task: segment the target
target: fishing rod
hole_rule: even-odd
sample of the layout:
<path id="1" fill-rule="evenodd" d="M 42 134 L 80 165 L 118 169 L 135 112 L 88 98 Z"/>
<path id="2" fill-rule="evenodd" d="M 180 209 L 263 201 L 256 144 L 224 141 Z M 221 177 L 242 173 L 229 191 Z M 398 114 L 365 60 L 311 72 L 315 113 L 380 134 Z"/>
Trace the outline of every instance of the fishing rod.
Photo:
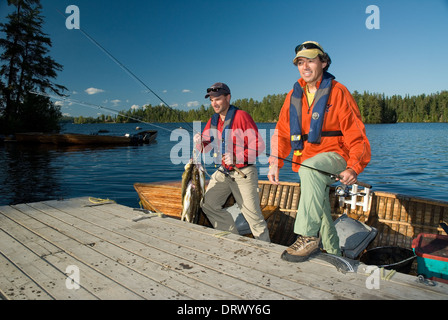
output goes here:
<path id="1" fill-rule="evenodd" d="M 299 165 L 312 170 L 316 171 L 329 177 L 332 179 L 339 180 L 343 178 L 338 174 L 331 173 L 311 166 L 301 163 L 286 158 L 282 158 L 266 152 L 267 157 L 273 157 L 290 163 L 293 164 Z M 372 188 L 372 186 L 366 183 L 357 180 L 356 184 L 363 187 L 368 188 Z M 241 175 L 244 177 L 246 176 L 241 172 L 240 171 L 235 165 L 233 165 L 234 169 Z M 257 150 L 249 147 L 246 147 L 247 150 L 257 152 Z M 244 146 L 240 145 L 237 143 L 235 143 L 234 146 L 244 148 Z M 201 137 L 201 143 L 202 149 L 204 148 L 204 144 L 202 141 L 202 134 Z"/>
<path id="2" fill-rule="evenodd" d="M 44 92 L 28 91 L 35 95 L 43 96 L 49 98 L 65 101 L 78 104 L 97 109 L 103 109 L 121 116 L 126 117 L 130 119 L 156 127 L 163 130 L 170 131 L 170 130 L 164 127 L 156 125 L 152 123 L 147 122 L 138 118 L 123 114 L 118 111 L 114 109 L 86 102 L 68 98 L 64 96 L 55 96 Z M 268 153 L 266 153 L 267 156 L 271 156 L 284 161 L 291 162 L 289 163 L 300 165 L 309 169 L 311 169 L 328 176 L 333 179 L 340 179 L 339 175 L 331 173 L 300 163 L 284 158 L 279 157 Z M 372 186 L 357 180 L 356 184 L 367 188 L 371 188 Z M 239 170 L 235 170 L 244 177 L 245 175 Z M 248 150 L 257 151 L 253 149 L 247 148 Z"/>
<path id="3" fill-rule="evenodd" d="M 128 68 L 116 58 L 97 41 L 86 32 L 80 28 L 79 29 L 83 35 L 102 51 L 123 70 L 130 76 L 160 100 L 164 105 L 173 110 L 173 108 L 171 107 L 157 94 L 144 82 Z M 328 176 L 333 179 L 340 179 L 341 177 L 337 174 L 330 173 L 310 166 L 305 165 L 302 163 L 298 163 L 288 159 L 282 159 L 279 157 L 273 156 L 279 159 L 293 163 L 316 171 Z M 358 181 L 357 184 L 364 187 L 371 188 L 371 186 L 367 184 Z M 195 131 L 185 119 L 181 119 L 194 131 Z M 56 9 L 61 15 L 65 18 L 65 16 L 60 10 Z M 109 108 L 103 107 L 102 108 L 107 110 Z M 267 153 L 268 156 L 272 156 Z M 116 112 L 115 110 L 112 112 Z"/>
<path id="4" fill-rule="evenodd" d="M 298 163 L 291 160 L 290 162 L 304 167 L 310 169 L 314 170 L 320 173 L 328 176 L 332 179 L 339 180 L 342 178 L 339 174 L 335 174 L 324 171 L 310 166 L 308 166 L 302 163 Z M 367 188 L 371 189 L 373 187 L 372 186 L 368 184 L 357 180 L 354 184 L 356 184 L 365 188 Z M 282 159 L 278 157 L 274 156 L 272 156 L 278 158 L 276 159 L 284 160 L 288 161 L 288 159 Z"/>
<path id="5" fill-rule="evenodd" d="M 164 105 L 173 110 L 173 108 L 168 105 L 158 94 L 154 91 L 143 81 L 133 72 L 121 62 L 110 52 L 108 50 L 81 28 L 79 26 L 78 30 L 90 41 L 98 48 L 104 53 L 115 63 L 123 70 L 132 78 L 140 84 L 148 91 L 151 93 L 161 101 Z M 56 9 L 59 13 L 59 14 L 65 18 L 65 16 L 60 10 Z M 186 125 L 189 125 L 188 121 Z"/>
<path id="6" fill-rule="evenodd" d="M 68 98 L 63 96 L 55 96 L 47 93 L 32 91 L 28 91 L 33 94 L 50 98 L 58 100 L 66 101 L 98 109 L 103 109 L 121 116 L 143 123 L 154 126 L 162 130 L 171 131 L 164 127 L 149 123 L 138 118 L 130 116 L 123 114 L 118 111 L 114 109 L 86 102 Z M 279 157 L 268 153 L 266 153 L 267 156 L 271 156 L 284 161 L 291 162 L 289 163 L 300 165 L 309 169 L 311 169 L 328 176 L 333 179 L 340 179 L 339 175 L 331 173 L 300 163 L 284 158 Z M 372 186 L 362 182 L 358 181 L 355 183 L 366 188 L 371 188 Z M 245 177 L 245 174 L 240 171 L 236 166 L 235 169 L 241 176 Z M 248 150 L 257 151 L 253 149 L 247 148 Z"/>
<path id="7" fill-rule="evenodd" d="M 43 92 L 38 92 L 30 90 L 29 93 L 36 95 L 45 97 L 57 100 L 70 102 L 73 103 L 89 107 L 96 109 L 103 109 L 121 116 L 149 125 L 151 125 L 158 128 L 163 130 L 170 131 L 170 130 L 164 127 L 156 125 L 152 123 L 147 122 L 138 118 L 134 117 L 121 113 L 118 111 L 114 109 L 86 102 L 73 99 L 65 97 L 66 96 L 56 96 Z"/>

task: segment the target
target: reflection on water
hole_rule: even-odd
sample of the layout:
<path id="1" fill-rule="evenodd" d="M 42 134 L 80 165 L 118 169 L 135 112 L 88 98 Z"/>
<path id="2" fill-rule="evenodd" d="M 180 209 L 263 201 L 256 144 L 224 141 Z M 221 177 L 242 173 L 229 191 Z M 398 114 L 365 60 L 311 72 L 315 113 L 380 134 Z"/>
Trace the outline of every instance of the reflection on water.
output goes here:
<path id="1" fill-rule="evenodd" d="M 163 129 L 157 128 L 158 132 L 157 142 L 153 144 L 137 146 L 103 147 L 66 147 L 17 145 L 12 143 L 0 146 L 0 205 L 86 196 L 112 199 L 123 205 L 138 207 L 139 197 L 132 186 L 137 182 L 147 182 L 180 180 L 184 169 L 184 164 L 173 164 L 170 159 L 170 152 L 179 141 L 170 141 L 171 131 L 178 128 L 180 124 L 163 124 Z M 447 200 L 448 152 L 448 124 L 437 124 L 426 124 L 367 125 L 367 132 L 372 148 L 372 161 L 359 178 L 362 181 L 372 184 L 374 189 L 442 200 Z M 105 129 L 116 135 L 135 132 L 135 124 L 99 124 L 95 125 L 66 125 L 65 132 L 90 133 Z M 291 165 L 287 163 L 281 171 L 281 180 L 298 181 L 298 175 L 291 171 Z M 259 128 L 269 131 L 274 128 L 276 124 L 259 124 Z M 216 169 L 212 166 L 206 167 L 210 175 Z M 264 162 L 259 168 L 261 172 L 267 166 Z M 266 175 L 260 174 L 260 179 L 266 180 Z M 155 128 L 149 126 L 141 130 Z"/>
<path id="2" fill-rule="evenodd" d="M 3 171 L 1 175 L 2 189 L 2 202 L 16 204 L 30 201 L 38 201 L 53 198 L 61 193 L 62 184 L 60 180 L 62 178 L 58 173 L 61 169 L 55 160 L 55 151 L 34 146 L 23 146 L 12 144 L 7 144 L 4 149 L 2 156 Z"/>
<path id="3" fill-rule="evenodd" d="M 398 124 L 368 125 L 367 132 L 372 148 L 372 160 L 360 178 L 371 181 L 375 188 L 379 190 L 448 201 L 448 147 L 448 123 L 402 123 Z"/>
<path id="4" fill-rule="evenodd" d="M 86 175 L 91 169 L 95 167 L 94 163 L 96 158 L 95 154 L 116 149 L 113 147 L 94 147 L 72 146 L 57 147 L 52 145 L 34 145 L 7 143 L 4 148 L 0 161 L 5 169 L 0 176 L 1 185 L 2 204 L 15 204 L 27 202 L 43 201 L 49 199 L 61 199 L 70 197 L 77 192 L 70 187 L 79 184 L 76 190 L 81 190 L 80 186 L 90 185 Z M 83 170 L 83 165 L 87 168 Z M 94 156 L 92 159 L 89 154 Z"/>

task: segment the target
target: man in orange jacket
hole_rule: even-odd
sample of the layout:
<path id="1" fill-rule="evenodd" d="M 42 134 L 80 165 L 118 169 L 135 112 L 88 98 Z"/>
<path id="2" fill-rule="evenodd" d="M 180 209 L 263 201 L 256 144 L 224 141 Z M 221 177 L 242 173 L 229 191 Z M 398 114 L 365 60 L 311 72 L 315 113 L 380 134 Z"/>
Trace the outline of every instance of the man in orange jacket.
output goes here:
<path id="1" fill-rule="evenodd" d="M 327 71 L 331 63 L 330 57 L 317 42 L 308 41 L 296 47 L 296 55 L 293 62 L 297 67 L 301 76 L 287 96 L 281 110 L 275 132 L 271 141 L 271 153 L 268 177 L 271 183 L 278 184 L 280 168 L 284 165 L 283 159 L 287 158 L 292 150 L 294 150 L 292 170 L 299 173 L 301 185 L 301 196 L 294 231 L 298 236 L 297 241 L 282 254 L 283 259 L 296 262 L 304 261 L 313 253 L 319 250 L 319 243 L 321 239 L 323 247 L 328 253 L 340 255 L 339 239 L 332 219 L 329 198 L 329 188 L 336 180 L 312 168 L 337 175 L 341 183 L 351 185 L 357 182 L 357 177 L 369 163 L 371 156 L 370 146 L 357 104 L 346 87 L 341 84 Z"/>

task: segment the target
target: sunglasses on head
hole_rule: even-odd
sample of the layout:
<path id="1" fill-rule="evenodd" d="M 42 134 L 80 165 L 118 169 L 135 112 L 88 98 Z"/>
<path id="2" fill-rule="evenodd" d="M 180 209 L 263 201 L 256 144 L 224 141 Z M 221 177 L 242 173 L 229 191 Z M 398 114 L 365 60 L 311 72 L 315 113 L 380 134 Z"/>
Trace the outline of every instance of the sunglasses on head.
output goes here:
<path id="1" fill-rule="evenodd" d="M 305 49 L 317 49 L 323 52 L 322 48 L 317 45 L 313 43 L 307 43 L 299 45 L 295 48 L 295 52 L 296 54 L 301 51 Z"/>
<path id="2" fill-rule="evenodd" d="M 207 89 L 207 93 L 212 92 L 218 92 L 220 90 L 225 90 L 222 88 L 212 88 L 214 87 L 210 88 Z"/>

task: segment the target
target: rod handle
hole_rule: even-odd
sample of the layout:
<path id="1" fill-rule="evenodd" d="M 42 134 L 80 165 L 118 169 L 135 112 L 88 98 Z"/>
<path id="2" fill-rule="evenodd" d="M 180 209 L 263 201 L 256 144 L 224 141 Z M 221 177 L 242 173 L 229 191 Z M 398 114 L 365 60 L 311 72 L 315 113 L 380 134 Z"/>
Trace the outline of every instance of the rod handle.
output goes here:
<path id="1" fill-rule="evenodd" d="M 232 168 L 245 179 L 247 178 L 247 175 L 243 173 L 240 169 L 235 166 Z"/>

